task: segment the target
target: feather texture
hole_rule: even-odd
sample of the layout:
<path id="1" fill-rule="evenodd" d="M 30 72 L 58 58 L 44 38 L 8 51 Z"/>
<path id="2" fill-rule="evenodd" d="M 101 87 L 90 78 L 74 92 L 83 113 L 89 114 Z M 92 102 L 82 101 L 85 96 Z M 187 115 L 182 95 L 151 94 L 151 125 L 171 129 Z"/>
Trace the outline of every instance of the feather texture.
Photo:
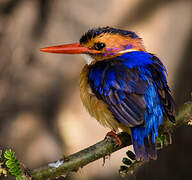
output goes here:
<path id="1" fill-rule="evenodd" d="M 158 136 L 158 129 L 164 119 L 169 119 L 174 123 L 176 110 L 174 102 L 170 94 L 170 90 L 167 84 L 166 75 L 166 69 L 160 60 L 155 56 L 153 54 L 147 53 L 141 39 L 135 32 L 112 28 L 113 27 L 104 27 L 90 30 L 82 36 L 79 43 L 69 44 L 44 48 L 40 51 L 56 53 L 85 54 L 88 65 L 85 65 L 82 71 L 80 79 L 80 96 L 89 113 L 98 120 L 101 124 L 110 128 L 116 132 L 120 128 L 124 131 L 130 133 L 132 136 L 132 140 L 137 159 L 142 159 L 147 160 L 150 158 L 156 159 L 156 139 Z"/>
<path id="2" fill-rule="evenodd" d="M 173 100 L 170 94 L 166 79 L 166 72 L 165 68 L 158 58 L 153 55 L 143 51 L 135 51 L 126 53 L 118 57 L 96 62 L 95 64 L 89 66 L 88 82 L 93 93 L 98 99 L 106 104 L 108 109 L 112 114 L 117 122 L 131 128 L 132 134 L 133 145 L 138 159 L 142 158 L 146 160 L 150 157 L 154 159 L 156 158 L 155 142 L 158 135 L 158 127 L 162 124 L 163 116 L 174 117 L 174 110 L 175 108 Z"/>

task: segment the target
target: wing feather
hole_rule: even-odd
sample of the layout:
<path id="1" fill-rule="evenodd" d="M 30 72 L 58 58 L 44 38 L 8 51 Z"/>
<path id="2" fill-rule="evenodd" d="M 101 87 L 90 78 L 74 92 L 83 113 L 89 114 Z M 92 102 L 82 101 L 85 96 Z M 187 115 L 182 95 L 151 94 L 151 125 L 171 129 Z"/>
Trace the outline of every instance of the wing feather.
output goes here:
<path id="1" fill-rule="evenodd" d="M 109 109 L 113 114 L 116 120 L 130 127 L 136 126 L 144 123 L 144 115 L 146 108 L 145 102 L 143 96 L 147 88 L 147 83 L 139 75 L 137 69 L 130 69 L 125 66 L 121 61 L 108 60 L 106 61 L 102 61 L 98 62 L 90 67 L 89 79 L 89 83 L 92 90 L 98 98 L 102 100 L 107 104 Z"/>

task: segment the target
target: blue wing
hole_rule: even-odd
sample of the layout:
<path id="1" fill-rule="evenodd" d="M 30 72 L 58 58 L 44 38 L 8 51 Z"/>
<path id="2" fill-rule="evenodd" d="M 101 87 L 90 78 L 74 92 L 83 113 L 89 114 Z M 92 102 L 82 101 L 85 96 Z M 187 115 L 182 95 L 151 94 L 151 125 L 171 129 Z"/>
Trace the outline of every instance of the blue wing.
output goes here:
<path id="1" fill-rule="evenodd" d="M 144 99 L 142 97 L 145 93 L 147 86 L 146 82 L 140 77 L 137 69 L 128 69 L 122 62 L 115 59 L 110 60 L 102 61 L 97 62 L 97 63 L 90 67 L 89 80 L 90 85 L 92 90 L 98 98 L 103 100 L 108 106 L 108 107 L 113 114 L 117 121 L 121 122 L 127 126 L 132 127 L 144 123 L 144 115 L 146 107 Z"/>
<path id="2" fill-rule="evenodd" d="M 96 62 L 94 65 L 89 66 L 89 83 L 92 90 L 96 96 L 107 104 L 109 109 L 113 114 L 116 120 L 132 128 L 132 132 L 133 144 L 137 158 L 138 157 L 142 157 L 147 160 L 149 154 L 152 158 L 156 158 L 155 144 L 155 140 L 158 135 L 158 126 L 161 125 L 163 119 L 163 115 L 168 116 L 174 122 L 175 105 L 169 91 L 165 74 L 166 72 L 165 68 L 159 59 L 153 55 L 142 51 L 134 51 L 115 58 Z"/>

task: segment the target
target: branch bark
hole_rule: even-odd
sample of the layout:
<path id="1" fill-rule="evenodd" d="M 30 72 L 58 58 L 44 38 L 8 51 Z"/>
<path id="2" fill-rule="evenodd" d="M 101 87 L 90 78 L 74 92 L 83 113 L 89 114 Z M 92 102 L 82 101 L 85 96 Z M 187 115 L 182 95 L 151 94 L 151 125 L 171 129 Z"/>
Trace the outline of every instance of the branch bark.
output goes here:
<path id="1" fill-rule="evenodd" d="M 78 169 L 83 167 L 88 164 L 94 161 L 104 157 L 116 151 L 132 144 L 131 140 L 131 136 L 126 133 L 121 133 L 119 134 L 119 138 L 120 138 L 122 142 L 122 146 L 118 146 L 117 143 L 116 139 L 112 137 L 108 138 L 106 138 L 103 140 L 81 151 L 71 155 L 67 157 L 64 157 L 56 162 L 50 163 L 37 169 L 32 170 L 31 173 L 32 178 L 35 179 L 39 180 L 55 178 L 61 176 L 67 176 L 70 172 L 74 172 L 78 171 Z M 160 134 L 171 133 L 178 127 L 192 121 L 192 102 L 189 102 L 184 104 L 184 105 L 180 110 L 177 117 L 176 118 L 176 124 L 171 123 L 170 121 L 166 121 L 159 130 Z"/>

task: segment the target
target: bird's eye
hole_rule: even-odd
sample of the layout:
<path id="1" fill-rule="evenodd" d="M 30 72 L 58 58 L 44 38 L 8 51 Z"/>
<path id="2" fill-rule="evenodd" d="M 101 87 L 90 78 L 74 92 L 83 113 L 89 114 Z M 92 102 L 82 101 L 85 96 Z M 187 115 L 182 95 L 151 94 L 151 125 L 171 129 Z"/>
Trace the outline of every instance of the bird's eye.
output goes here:
<path id="1" fill-rule="evenodd" d="M 105 43 L 96 43 L 95 42 L 94 47 L 96 50 L 101 50 L 106 46 Z"/>

